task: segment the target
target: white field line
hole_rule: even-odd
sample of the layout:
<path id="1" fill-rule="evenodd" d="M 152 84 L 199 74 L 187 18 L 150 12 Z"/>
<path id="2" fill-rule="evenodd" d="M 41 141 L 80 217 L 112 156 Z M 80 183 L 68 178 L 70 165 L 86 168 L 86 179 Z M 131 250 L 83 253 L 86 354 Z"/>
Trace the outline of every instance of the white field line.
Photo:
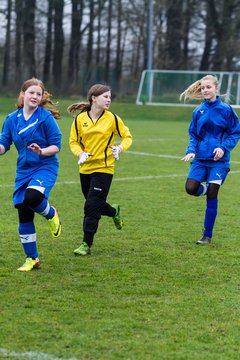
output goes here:
<path id="1" fill-rule="evenodd" d="M 114 178 L 113 181 L 140 181 L 160 179 L 172 178 L 181 177 L 187 177 L 187 173 L 185 174 L 170 174 L 160 175 L 156 175 L 129 177 L 118 178 Z M 71 185 L 80 184 L 80 181 L 63 181 L 59 182 L 56 182 L 55 185 Z M 0 184 L 0 188 L 13 187 L 14 187 L 14 184 Z M 240 170 L 235 170 L 237 171 L 230 171 L 229 175 L 239 174 L 240 172 Z"/>
<path id="2" fill-rule="evenodd" d="M 181 159 L 181 157 L 179 156 L 171 155 L 155 154 L 143 152 L 129 151 L 127 151 L 127 154 L 137 155 L 144 156 L 156 157 L 160 158 L 177 159 Z"/>
<path id="3" fill-rule="evenodd" d="M 127 154 L 128 154 L 144 156 L 156 157 L 161 158 L 174 159 L 178 159 L 180 160 L 184 155 L 184 154 L 181 156 L 172 155 L 156 154 L 143 152 L 129 151 L 128 149 Z M 229 162 L 232 164 L 232 163 L 236 164 L 240 164 L 240 161 L 233 161 Z"/>
<path id="4" fill-rule="evenodd" d="M 166 139 L 164 138 L 152 138 L 154 139 L 149 138 L 147 139 L 133 139 L 133 142 L 157 142 L 166 141 Z"/>
<path id="5" fill-rule="evenodd" d="M 21 359 L 40 360 L 78 360 L 75 358 L 62 358 L 55 357 L 51 355 L 46 353 L 30 352 L 21 352 L 9 351 L 5 349 L 1 348 L 0 349 L 0 354 L 1 358 L 7 358 L 11 357 L 12 358 L 16 358 L 17 360 Z"/>
<path id="6" fill-rule="evenodd" d="M 235 164 L 240 164 L 240 161 L 232 161 L 231 159 L 230 164 L 234 163 Z"/>
<path id="7" fill-rule="evenodd" d="M 117 178 L 113 178 L 113 181 L 138 181 L 156 179 L 172 178 L 179 177 L 185 177 L 188 175 L 186 174 L 166 174 L 162 175 L 149 175 L 143 176 L 129 177 Z M 141 152 L 127 151 L 128 154 L 144 156 L 148 156 L 161 158 L 176 159 L 181 159 L 181 157 L 173 155 L 156 154 Z M 56 185 L 73 185 L 81 183 L 78 181 L 63 181 L 61 182 L 56 182 L 55 186 Z M 14 184 L 0 184 L 0 188 L 14 187 Z M 240 170 L 236 170 L 234 171 L 230 171 L 229 175 L 234 174 L 239 174 Z M 238 164 L 240 164 L 240 161 L 231 161 L 231 163 Z"/>
<path id="8" fill-rule="evenodd" d="M 175 177 L 186 177 L 187 174 L 165 174 L 167 175 L 162 175 L 150 176 L 152 175 L 147 176 L 129 177 L 117 178 L 113 178 L 113 181 L 138 181 L 152 179 L 172 178 Z M 56 182 L 55 185 L 71 185 L 80 184 L 80 181 L 63 181 L 59 182 Z M 14 184 L 0 184 L 0 188 L 14 187 Z"/>
<path id="9" fill-rule="evenodd" d="M 179 177 L 187 177 L 187 173 L 183 174 L 173 174 L 155 175 L 140 176 L 132 177 L 114 178 L 113 177 L 113 181 L 138 181 L 156 179 L 172 178 Z M 66 184 L 64 185 L 73 184 L 80 184 L 80 181 L 65 181 L 63 182 L 56 182 L 56 185 L 61 185 Z M 239 174 L 240 172 L 240 170 L 235 170 L 237 171 L 230 171 L 229 174 Z"/>

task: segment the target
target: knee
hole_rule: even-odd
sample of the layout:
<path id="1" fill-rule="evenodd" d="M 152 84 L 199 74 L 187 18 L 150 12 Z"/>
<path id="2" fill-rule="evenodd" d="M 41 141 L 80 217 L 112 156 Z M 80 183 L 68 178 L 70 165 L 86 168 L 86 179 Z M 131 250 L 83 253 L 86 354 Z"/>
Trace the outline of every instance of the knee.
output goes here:
<path id="1" fill-rule="evenodd" d="M 40 192 L 37 190 L 32 188 L 28 188 L 25 193 L 25 197 L 24 200 L 25 204 L 29 206 L 30 208 L 34 208 L 38 206 L 42 201 L 44 197 L 44 195 Z"/>
<path id="2" fill-rule="evenodd" d="M 86 199 L 84 207 L 84 212 L 86 213 L 90 211 L 94 208 L 94 201 L 91 199 Z"/>
<path id="3" fill-rule="evenodd" d="M 197 192 L 198 188 L 195 186 L 188 184 L 185 185 L 185 189 L 187 193 L 188 194 L 194 196 Z"/>
<path id="4" fill-rule="evenodd" d="M 100 213 L 98 209 L 98 200 L 94 198 L 90 198 L 86 200 L 84 207 L 84 212 L 86 216 L 90 217 L 99 218 L 101 217 Z"/>

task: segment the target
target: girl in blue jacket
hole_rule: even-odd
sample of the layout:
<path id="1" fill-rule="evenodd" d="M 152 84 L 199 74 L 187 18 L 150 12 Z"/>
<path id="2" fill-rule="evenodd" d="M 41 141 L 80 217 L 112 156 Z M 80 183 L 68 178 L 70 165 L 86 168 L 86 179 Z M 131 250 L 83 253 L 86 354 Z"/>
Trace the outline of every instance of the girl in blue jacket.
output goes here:
<path id="1" fill-rule="evenodd" d="M 180 98 L 203 99 L 203 102 L 194 110 L 191 122 L 189 128 L 189 144 L 186 151 L 186 155 L 181 159 L 184 161 L 192 160 L 186 184 L 186 192 L 191 195 L 195 196 L 206 195 L 206 206 L 203 236 L 195 243 L 200 244 L 209 244 L 211 240 L 218 207 L 218 192 L 221 185 L 223 184 L 230 169 L 230 153 L 237 144 L 240 137 L 240 127 L 239 120 L 234 110 L 227 104 L 222 102 L 218 94 L 218 80 L 215 76 L 207 75 L 202 78 L 191 85 L 181 94 Z"/>
<path id="2" fill-rule="evenodd" d="M 19 95 L 17 106 L 17 110 L 7 116 L 3 125 L 0 140 L 0 155 L 4 154 L 9 150 L 12 143 L 14 143 L 18 153 L 15 183 L 15 187 L 13 195 L 13 202 L 18 211 L 19 221 L 19 234 L 23 249 L 26 255 L 26 261 L 17 271 L 26 272 L 35 268 L 40 269 L 36 240 L 36 233 L 34 223 L 34 214 L 38 213 L 47 219 L 49 224 L 51 233 L 53 237 L 58 237 L 61 233 L 61 225 L 56 208 L 49 204 L 48 199 L 51 190 L 56 180 L 58 173 L 59 162 L 56 154 L 60 151 L 61 145 L 61 133 L 55 119 L 60 117 L 59 111 L 54 108 L 54 104 L 50 98 L 50 94 L 46 91 L 42 82 L 35 77 L 24 82 Z M 50 111 L 46 110 L 43 106 L 51 106 Z"/>

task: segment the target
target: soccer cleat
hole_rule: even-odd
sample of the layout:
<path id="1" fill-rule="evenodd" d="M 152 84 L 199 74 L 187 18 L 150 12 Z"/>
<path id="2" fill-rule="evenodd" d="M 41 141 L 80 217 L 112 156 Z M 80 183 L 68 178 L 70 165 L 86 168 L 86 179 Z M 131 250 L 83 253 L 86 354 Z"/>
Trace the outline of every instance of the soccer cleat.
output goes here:
<path id="1" fill-rule="evenodd" d="M 202 238 L 197 241 L 196 244 L 210 244 L 211 242 L 211 238 L 205 235 L 203 235 Z"/>
<path id="2" fill-rule="evenodd" d="M 122 229 L 123 225 L 123 221 L 121 217 L 120 216 L 120 206 L 116 204 L 113 204 L 112 206 L 116 211 L 115 216 L 113 218 L 114 223 L 117 229 L 120 230 Z"/>
<path id="3" fill-rule="evenodd" d="M 74 250 L 74 254 L 79 255 L 85 256 L 86 255 L 91 255 L 91 251 L 89 245 L 88 247 L 87 243 L 83 242 L 80 246 L 80 247 Z"/>
<path id="4" fill-rule="evenodd" d="M 59 218 L 58 213 L 55 207 L 53 206 L 52 206 L 55 212 L 55 213 L 52 219 L 48 219 L 49 224 L 51 233 L 51 235 L 55 238 L 59 237 L 61 234 L 62 228 L 61 223 Z"/>
<path id="5" fill-rule="evenodd" d="M 26 258 L 26 260 L 24 264 L 16 270 L 22 272 L 27 272 L 32 270 L 33 268 L 40 269 L 40 263 L 38 258 L 34 259 L 30 258 Z"/>

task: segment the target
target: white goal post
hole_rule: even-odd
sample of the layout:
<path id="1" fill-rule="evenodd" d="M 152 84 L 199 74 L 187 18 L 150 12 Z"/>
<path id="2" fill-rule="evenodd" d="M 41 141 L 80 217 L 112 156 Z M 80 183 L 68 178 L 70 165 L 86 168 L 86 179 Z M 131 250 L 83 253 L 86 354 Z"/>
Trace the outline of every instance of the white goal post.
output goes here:
<path id="1" fill-rule="evenodd" d="M 219 83 L 219 91 L 220 95 L 225 95 L 224 101 L 230 104 L 234 107 L 240 107 L 240 72 L 222 72 L 200 71 L 162 70 L 143 70 L 137 95 L 136 104 L 140 105 L 177 106 L 193 106 L 199 103 L 199 101 L 193 101 L 185 103 L 180 101 L 179 98 L 180 94 L 191 84 L 206 75 L 211 74 L 217 76 Z"/>

